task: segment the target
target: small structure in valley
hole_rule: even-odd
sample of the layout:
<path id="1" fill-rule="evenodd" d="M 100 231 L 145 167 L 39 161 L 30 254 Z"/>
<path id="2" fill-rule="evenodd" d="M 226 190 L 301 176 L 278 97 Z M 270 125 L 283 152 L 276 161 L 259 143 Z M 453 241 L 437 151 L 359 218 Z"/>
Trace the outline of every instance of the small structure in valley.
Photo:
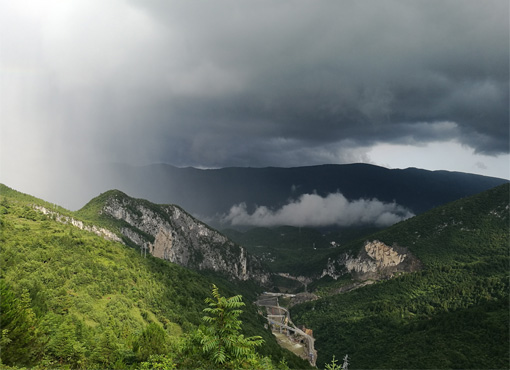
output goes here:
<path id="1" fill-rule="evenodd" d="M 271 326 L 273 333 L 284 334 L 293 341 L 302 343 L 306 349 L 305 353 L 301 355 L 298 353 L 294 352 L 301 357 L 308 360 L 312 366 L 315 366 L 317 358 L 317 352 L 314 347 L 313 331 L 311 329 L 304 327 L 300 328 L 295 326 L 291 321 L 289 311 L 285 308 L 278 305 L 278 294 L 273 293 L 271 294 L 264 294 L 260 296 L 256 303 L 258 305 L 266 308 L 266 317 L 270 326 Z"/>

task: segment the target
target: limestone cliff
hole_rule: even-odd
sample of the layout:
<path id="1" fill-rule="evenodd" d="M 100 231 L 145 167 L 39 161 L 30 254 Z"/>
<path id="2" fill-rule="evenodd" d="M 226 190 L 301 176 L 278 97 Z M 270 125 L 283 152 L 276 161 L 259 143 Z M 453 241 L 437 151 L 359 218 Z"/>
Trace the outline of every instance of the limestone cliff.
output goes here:
<path id="1" fill-rule="evenodd" d="M 330 276 L 336 279 L 346 273 L 351 273 L 356 280 L 376 280 L 390 278 L 400 272 L 408 272 L 415 271 L 421 268 L 419 260 L 411 254 L 407 248 L 396 245 L 389 246 L 382 242 L 377 240 L 366 241 L 356 257 L 346 253 L 342 254 L 339 258 L 332 260 L 328 260 L 327 267 L 323 270 L 322 277 Z"/>
<path id="2" fill-rule="evenodd" d="M 82 230 L 88 231 L 93 233 L 107 240 L 110 240 L 122 243 L 122 240 L 114 233 L 110 230 L 93 225 L 87 225 L 83 223 L 83 221 L 67 216 L 66 216 L 42 206 L 36 205 L 35 204 L 34 209 L 46 215 L 54 218 L 58 222 L 66 224 L 70 224 Z"/>
<path id="3" fill-rule="evenodd" d="M 243 280 L 253 279 L 261 283 L 266 283 L 269 278 L 258 259 L 251 255 L 247 254 L 244 248 L 236 244 L 220 233 L 197 220 L 176 205 L 157 205 L 144 200 L 134 199 L 120 192 L 112 192 L 104 201 L 100 212 L 102 216 L 110 217 L 120 221 L 119 231 L 127 239 L 156 257 L 170 261 L 189 268 L 200 270 L 210 270 L 224 274 L 232 278 Z"/>

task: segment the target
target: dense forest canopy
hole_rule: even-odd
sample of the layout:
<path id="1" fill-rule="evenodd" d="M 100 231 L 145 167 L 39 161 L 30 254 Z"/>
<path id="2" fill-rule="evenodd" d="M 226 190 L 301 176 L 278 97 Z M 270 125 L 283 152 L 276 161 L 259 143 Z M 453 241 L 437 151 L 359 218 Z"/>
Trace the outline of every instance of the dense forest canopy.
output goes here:
<path id="1" fill-rule="evenodd" d="M 503 185 L 472 197 L 453 202 L 374 234 L 371 238 L 381 240 L 390 245 L 396 244 L 408 247 L 422 262 L 423 270 L 406 274 L 343 294 L 329 297 L 294 307 L 291 312 L 295 320 L 313 328 L 322 363 L 334 354 L 339 358 L 347 353 L 357 368 L 509 368 L 509 185 Z"/>

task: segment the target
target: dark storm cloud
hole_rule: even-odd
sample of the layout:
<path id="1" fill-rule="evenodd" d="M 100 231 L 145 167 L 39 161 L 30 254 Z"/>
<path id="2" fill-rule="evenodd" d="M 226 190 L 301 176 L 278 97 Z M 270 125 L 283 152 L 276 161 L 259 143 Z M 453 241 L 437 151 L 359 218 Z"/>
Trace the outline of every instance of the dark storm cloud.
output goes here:
<path id="1" fill-rule="evenodd" d="M 263 157 L 278 156 L 285 157 L 286 150 L 295 153 L 298 147 L 303 155 L 312 158 L 325 148 L 367 146 L 378 142 L 411 144 L 456 139 L 482 153 L 495 154 L 508 152 L 508 3 L 504 1 L 353 1 L 312 3 L 308 2 L 253 2 L 249 4 L 227 1 L 207 4 L 164 2 L 151 2 L 142 9 L 163 25 L 180 34 L 181 46 L 173 56 L 190 64 L 182 67 L 190 79 L 174 90 L 175 96 L 168 96 L 168 117 L 185 124 L 186 130 L 178 130 L 185 138 L 175 148 L 191 156 L 189 160 L 212 165 L 233 164 L 258 164 L 279 162 Z"/>
<path id="2" fill-rule="evenodd" d="M 509 149 L 508 117 L 509 43 L 508 1 L 504 0 L 378 1 L 211 1 L 115 1 L 106 2 L 76 1 L 71 5 L 50 1 L 26 15 L 24 7 L 4 2 L 4 43 L 3 62 L 11 71 L 2 88 L 12 101 L 4 116 L 23 123 L 23 130 L 34 132 L 43 147 L 51 147 L 56 156 L 72 150 L 74 158 L 129 162 L 165 162 L 180 165 L 211 166 L 244 165 L 293 165 L 332 162 L 365 161 L 365 149 L 377 143 L 421 144 L 455 139 L 483 154 L 507 153 Z"/>

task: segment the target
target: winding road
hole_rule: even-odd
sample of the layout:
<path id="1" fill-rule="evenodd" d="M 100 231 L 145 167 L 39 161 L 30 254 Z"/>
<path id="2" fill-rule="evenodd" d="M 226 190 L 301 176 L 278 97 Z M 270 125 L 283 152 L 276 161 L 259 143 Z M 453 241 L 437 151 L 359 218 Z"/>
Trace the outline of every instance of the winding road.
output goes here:
<path id="1" fill-rule="evenodd" d="M 292 333 L 303 338 L 306 342 L 308 356 L 308 360 L 312 366 L 315 366 L 317 356 L 317 352 L 314 347 L 314 338 L 295 326 L 291 320 L 289 311 L 285 308 L 278 305 L 278 297 L 284 294 L 277 294 L 273 293 L 271 294 L 262 294 L 255 303 L 259 306 L 266 308 L 266 318 L 273 329 L 273 331 L 279 331 L 281 334 L 284 329 L 289 337 Z"/>

